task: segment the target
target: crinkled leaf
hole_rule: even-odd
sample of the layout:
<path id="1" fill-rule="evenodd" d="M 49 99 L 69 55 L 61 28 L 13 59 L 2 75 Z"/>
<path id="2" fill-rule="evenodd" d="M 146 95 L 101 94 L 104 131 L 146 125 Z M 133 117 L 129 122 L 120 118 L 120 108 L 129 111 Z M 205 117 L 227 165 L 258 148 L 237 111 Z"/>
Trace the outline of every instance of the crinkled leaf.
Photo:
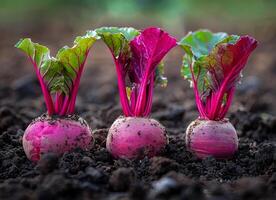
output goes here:
<path id="1" fill-rule="evenodd" d="M 51 93 L 59 92 L 63 92 L 65 94 L 69 94 L 71 88 L 73 84 L 71 77 L 65 69 L 63 64 L 54 58 L 51 58 L 43 63 L 40 69 L 40 71 L 41 75 L 46 82 L 48 88 Z"/>
<path id="2" fill-rule="evenodd" d="M 180 41 L 179 44 L 184 50 L 186 54 L 183 58 L 183 65 L 180 73 L 184 76 L 184 78 L 192 82 L 195 89 L 196 96 L 196 100 L 201 117 L 206 117 L 210 119 L 220 119 L 224 117 L 230 105 L 235 85 L 239 79 L 242 69 L 244 68 L 250 54 L 257 47 L 257 42 L 254 38 L 247 36 L 228 35 L 224 33 L 212 33 L 208 31 L 197 31 L 197 32 L 189 34 Z"/>
<path id="3" fill-rule="evenodd" d="M 138 35 L 139 35 L 139 31 L 133 28 L 129 27 L 117 28 L 119 27 L 103 27 L 95 30 L 97 33 L 109 48 L 111 51 L 114 57 L 118 59 L 120 55 L 121 56 L 127 58 L 131 57 L 130 56 L 130 52 L 129 41 L 131 40 Z"/>
<path id="4" fill-rule="evenodd" d="M 201 94 L 205 93 L 209 90 L 217 90 L 221 85 L 223 81 L 232 70 L 235 67 L 239 73 L 234 73 L 235 78 L 231 78 L 231 84 L 229 84 L 229 88 L 234 85 L 236 80 L 238 80 L 238 76 L 245 64 L 244 61 L 242 67 L 236 65 L 234 62 L 243 59 L 244 55 L 248 53 L 245 60 L 247 60 L 247 58 L 251 52 L 255 47 L 251 49 L 250 45 L 246 44 L 242 47 L 237 43 L 243 38 L 236 35 L 228 35 L 225 33 L 214 33 L 204 30 L 190 33 L 179 42 L 179 45 L 183 48 L 186 53 L 183 59 L 183 64 L 181 74 L 187 79 L 191 82 L 191 69 L 187 66 L 191 65 L 195 77 L 198 77 L 197 85 L 198 89 Z M 241 54 L 235 54 L 232 52 L 234 46 L 236 46 L 243 49 L 243 52 L 239 51 Z M 254 41 L 251 45 L 254 46 Z M 198 72 L 201 72 L 199 77 Z"/>
<path id="5" fill-rule="evenodd" d="M 181 72 L 184 78 L 192 82 L 190 68 L 187 66 L 192 63 L 192 65 L 195 77 L 197 77 L 197 86 L 200 94 L 206 94 L 211 89 L 218 88 L 218 83 L 216 80 L 212 80 L 211 74 L 213 74 L 213 69 L 208 68 L 208 71 L 206 67 L 213 62 L 209 58 L 209 56 L 216 46 L 220 44 L 234 44 L 240 37 L 236 35 L 230 35 L 221 32 L 217 33 L 213 33 L 207 30 L 200 30 L 195 32 L 191 32 L 178 43 L 183 48 L 186 53 L 185 57 L 183 59 L 183 63 L 182 67 Z M 206 63 L 206 60 L 210 60 L 210 63 Z"/>
<path id="6" fill-rule="evenodd" d="M 176 45 L 176 39 L 172 37 L 167 33 L 163 31 L 159 28 L 152 27 L 144 30 L 141 34 L 133 39 L 130 43 L 132 55 L 131 64 L 131 68 L 129 73 L 130 79 L 135 81 L 135 83 L 141 83 L 144 78 L 149 78 L 156 69 L 157 66 L 168 52 L 172 48 Z M 145 77 L 147 73 L 148 77 Z"/>
<path id="7" fill-rule="evenodd" d="M 83 65 L 86 59 L 88 53 L 90 49 L 94 43 L 98 38 L 98 37 L 95 31 L 88 31 L 86 35 L 77 37 L 74 42 L 74 46 L 70 48 L 66 46 L 59 50 L 56 57 L 57 61 L 61 63 L 63 66 L 66 73 L 63 74 L 66 76 L 70 76 L 71 80 L 73 81 L 76 77 L 79 72 L 80 69 Z M 66 80 L 68 79 L 63 79 Z"/>
<path id="8" fill-rule="evenodd" d="M 133 28 L 102 27 L 104 28 L 95 29 L 97 33 L 110 49 L 114 57 L 118 61 L 120 66 L 122 66 L 125 73 L 128 72 L 129 77 L 131 82 L 137 83 L 141 82 L 142 75 L 148 67 L 152 72 L 165 55 L 172 47 L 176 45 L 176 40 L 158 28 L 149 28 L 145 30 L 141 33 L 137 30 Z M 155 80 L 165 87 L 166 83 L 166 79 L 163 75 L 162 67 L 156 70 L 156 75 L 159 76 Z M 143 61 L 140 64 L 139 61 Z M 147 66 L 146 61 L 149 65 Z"/>
<path id="9" fill-rule="evenodd" d="M 30 38 L 27 38 L 19 40 L 15 46 L 15 47 L 20 49 L 25 53 L 35 62 L 38 67 L 41 66 L 41 62 L 42 63 L 46 60 L 50 59 L 49 50 L 48 48 L 44 46 L 37 43 L 33 43 Z"/>
<path id="10" fill-rule="evenodd" d="M 200 30 L 195 32 L 191 32 L 178 43 L 180 44 L 185 51 L 186 53 L 191 55 L 195 58 L 199 58 L 204 55 L 208 55 L 217 44 L 222 43 L 235 43 L 239 37 L 235 35 L 230 35 L 230 36 L 225 33 L 220 32 L 218 33 L 213 33 L 207 30 Z"/>
<path id="11" fill-rule="evenodd" d="M 39 72 L 39 74 L 43 79 L 44 82 L 47 86 L 49 91 L 53 93 L 56 92 L 62 92 L 68 95 L 70 91 L 74 81 L 76 77 L 84 63 L 88 52 L 91 47 L 97 38 L 96 32 L 90 31 L 85 35 L 81 37 L 77 37 L 74 42 L 74 46 L 70 48 L 66 46 L 59 50 L 56 56 L 56 58 L 50 57 L 48 48 L 39 44 L 33 42 L 28 38 L 20 40 L 15 46 L 20 49 L 28 55 L 32 60 L 35 64 L 35 66 Z"/>
<path id="12" fill-rule="evenodd" d="M 110 34 L 114 35 L 118 34 L 123 35 L 125 39 L 129 41 L 131 40 L 138 35 L 139 35 L 139 31 L 131 27 L 102 27 L 95 30 L 99 36 L 103 35 L 104 34 Z"/>
<path id="13" fill-rule="evenodd" d="M 184 78 L 190 82 L 191 86 L 192 87 L 193 87 L 192 74 L 193 73 L 195 79 L 197 84 L 197 87 L 199 91 L 201 94 L 206 93 L 208 92 L 210 84 L 210 82 L 207 69 L 204 66 L 202 62 L 205 58 L 207 56 L 203 56 L 191 65 L 191 57 L 187 54 L 185 54 L 183 58 L 182 66 L 181 70 L 181 74 Z M 191 67 L 192 65 L 192 69 Z"/>
<path id="14" fill-rule="evenodd" d="M 222 43 L 218 44 L 206 58 L 204 61 L 204 65 L 207 69 L 210 74 L 212 82 L 213 89 L 216 90 L 220 88 L 222 84 L 226 85 L 225 89 L 226 91 L 230 88 L 234 86 L 240 78 L 241 71 L 244 68 L 248 58 L 251 53 L 257 46 L 257 42 L 254 38 L 247 36 L 241 36 L 238 41 L 234 44 L 230 43 Z"/>

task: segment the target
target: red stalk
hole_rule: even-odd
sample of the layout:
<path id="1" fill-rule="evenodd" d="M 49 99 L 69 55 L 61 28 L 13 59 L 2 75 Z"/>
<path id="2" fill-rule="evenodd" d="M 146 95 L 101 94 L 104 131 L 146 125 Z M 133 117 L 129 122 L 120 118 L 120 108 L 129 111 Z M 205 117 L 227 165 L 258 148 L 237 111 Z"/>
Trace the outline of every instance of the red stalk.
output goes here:
<path id="1" fill-rule="evenodd" d="M 194 74 L 192 64 L 190 64 L 189 67 L 192 73 L 191 74 L 192 76 L 193 88 L 195 95 L 196 103 L 198 110 L 200 114 L 200 118 L 201 118 L 205 119 L 206 117 L 205 110 L 202 104 L 202 103 L 199 93 L 197 86 L 197 82 L 194 76 Z"/>
<path id="2" fill-rule="evenodd" d="M 51 116 L 54 112 L 55 108 L 54 110 L 54 105 L 52 99 L 52 98 L 49 91 L 48 90 L 48 89 L 42 78 L 37 65 L 31 57 L 29 55 L 29 58 L 34 67 L 36 74 L 37 77 L 39 81 L 41 87 L 45 102 L 47 109 L 48 115 Z"/>
<path id="3" fill-rule="evenodd" d="M 148 82 L 148 78 L 151 74 L 153 72 L 149 72 L 151 71 L 151 67 L 152 61 L 153 56 L 151 56 L 146 67 L 147 70 L 146 71 L 142 79 L 143 80 L 141 86 L 141 90 L 139 92 L 137 102 L 135 109 L 135 115 L 138 116 L 142 114 L 143 110 L 142 110 L 145 105 L 145 96 L 146 92 L 145 92 Z M 154 48 L 153 52 L 155 52 L 157 45 Z M 153 54 L 154 56 L 154 53 Z"/>
<path id="4" fill-rule="evenodd" d="M 148 80 L 148 72 L 147 70 L 143 78 L 143 79 L 138 95 L 137 102 L 136 104 L 134 114 L 135 112 L 135 116 L 140 116 L 138 115 L 142 114 L 142 110 L 141 110 L 143 107 L 145 103 L 145 98 L 144 98 L 146 91 L 147 84 Z"/>
<path id="5" fill-rule="evenodd" d="M 113 55 L 113 58 L 115 63 L 117 75 L 118 86 L 119 90 L 120 100 L 122 106 L 123 112 L 125 116 L 131 116 L 132 114 L 129 103 L 126 91 L 126 88 L 124 80 L 122 73 L 122 70 L 120 69 L 120 65 L 119 63 Z"/>
<path id="6" fill-rule="evenodd" d="M 234 67 L 231 70 L 229 74 L 224 80 L 218 92 L 218 95 L 215 95 L 215 99 L 212 103 L 214 106 L 212 110 L 211 109 L 210 119 L 215 119 L 215 116 L 218 116 L 219 110 L 219 109 L 221 106 L 221 105 L 225 91 L 228 86 L 230 80 L 229 79 L 236 76 L 233 76 L 236 71 L 240 72 L 240 67 L 244 66 L 247 60 L 246 57 L 247 55 L 244 56 L 244 57 L 240 59 L 236 66 L 240 66 L 238 68 Z M 230 103 L 231 105 L 231 102 Z"/>
<path id="7" fill-rule="evenodd" d="M 64 95 L 60 93 L 57 92 L 55 96 L 55 113 L 59 113 L 61 111 L 64 100 Z"/>
<path id="8" fill-rule="evenodd" d="M 70 102 L 70 100 L 69 96 L 65 96 L 61 111 L 58 113 L 59 115 L 63 116 L 67 114 L 68 114 L 68 106 Z"/>
<path id="9" fill-rule="evenodd" d="M 76 79 L 75 79 L 73 84 L 72 95 L 71 94 L 68 110 L 66 114 L 72 114 L 74 113 L 76 100 L 77 95 L 80 83 L 81 76 L 84 68 L 84 65 L 86 61 L 89 50 L 85 53 L 85 58 L 83 62 L 80 66 L 80 68 L 77 74 Z"/>
<path id="10" fill-rule="evenodd" d="M 137 86 L 134 86 L 132 89 L 130 98 L 131 106 L 131 110 L 134 110 L 136 105 L 137 95 Z"/>
<path id="11" fill-rule="evenodd" d="M 154 85 L 154 76 L 151 76 L 150 82 L 148 86 L 148 90 L 147 95 L 149 98 L 147 99 L 147 103 L 144 109 L 143 109 L 144 111 L 143 116 L 149 116 L 151 112 L 152 107 L 153 93 L 154 89 L 153 91 Z"/>
<path id="12" fill-rule="evenodd" d="M 228 97 L 225 105 L 224 105 L 219 113 L 220 113 L 219 118 L 222 118 L 220 119 L 224 118 L 227 112 L 231 105 L 232 100 L 234 95 L 235 88 L 233 87 L 227 94 Z"/>

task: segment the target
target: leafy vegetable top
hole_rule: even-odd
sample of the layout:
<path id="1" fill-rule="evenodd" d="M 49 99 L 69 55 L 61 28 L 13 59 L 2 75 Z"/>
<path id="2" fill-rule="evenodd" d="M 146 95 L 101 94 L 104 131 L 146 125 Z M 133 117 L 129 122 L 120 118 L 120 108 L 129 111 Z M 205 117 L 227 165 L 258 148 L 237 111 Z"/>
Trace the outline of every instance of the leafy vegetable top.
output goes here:
<path id="1" fill-rule="evenodd" d="M 183 58 L 183 65 L 181 71 L 182 76 L 186 79 L 189 80 L 194 88 L 198 109 L 202 118 L 207 118 L 213 120 L 219 120 L 224 118 L 230 106 L 236 84 L 240 78 L 241 71 L 244 68 L 250 54 L 257 47 L 257 41 L 253 38 L 249 36 L 245 36 L 229 35 L 225 33 L 213 33 L 207 30 L 199 30 L 201 31 L 192 32 L 183 38 L 179 43 L 186 53 Z"/>
<path id="2" fill-rule="evenodd" d="M 48 48 L 37 43 L 33 43 L 29 38 L 22 39 L 14 46 L 20 49 L 25 53 L 26 53 L 33 65 L 40 83 L 45 100 L 48 112 L 49 115 L 56 114 L 63 115 L 68 114 L 72 114 L 74 111 L 75 102 L 78 88 L 82 71 L 89 51 L 93 44 L 98 38 L 95 31 L 89 31 L 86 35 L 77 37 L 74 42 L 73 47 L 68 47 L 66 46 L 60 49 L 55 57 L 50 57 L 50 52 Z M 56 104 L 54 107 L 51 94 L 56 94 Z"/>
<path id="3" fill-rule="evenodd" d="M 132 28 L 118 28 L 114 27 L 108 28 L 105 27 L 95 30 L 109 48 L 113 56 L 118 77 L 118 84 L 123 111 L 126 116 L 147 116 L 150 114 L 152 103 L 152 95 L 154 82 L 159 83 L 164 86 L 167 81 L 163 75 L 164 67 L 161 61 L 168 51 L 176 45 L 176 40 L 167 33 L 159 28 L 152 27 L 146 29 L 141 32 Z M 127 87 L 126 84 L 127 78 L 131 84 Z"/>

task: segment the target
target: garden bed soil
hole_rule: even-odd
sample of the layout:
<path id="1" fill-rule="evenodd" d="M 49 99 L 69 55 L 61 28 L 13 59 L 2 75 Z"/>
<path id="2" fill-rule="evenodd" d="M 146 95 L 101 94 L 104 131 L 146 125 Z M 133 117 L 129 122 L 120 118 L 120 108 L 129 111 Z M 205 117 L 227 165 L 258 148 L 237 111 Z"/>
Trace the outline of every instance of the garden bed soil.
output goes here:
<path id="1" fill-rule="evenodd" d="M 157 89 L 152 116 L 166 126 L 169 138 L 169 143 L 164 151 L 156 157 L 132 161 L 112 158 L 105 148 L 105 141 L 109 126 L 121 113 L 116 90 L 116 84 L 109 84 L 96 90 L 97 83 L 88 77 L 92 73 L 96 72 L 88 68 L 86 78 L 82 85 L 82 89 L 78 98 L 77 111 L 91 126 L 95 135 L 95 145 L 91 151 L 74 150 L 59 157 L 53 154 L 47 154 L 36 164 L 27 159 L 22 148 L 22 137 L 25 129 L 32 119 L 41 114 L 43 100 L 39 93 L 38 84 L 33 76 L 24 77 L 7 85 L 1 85 L 0 92 L 0 199 L 113 199 L 232 199 L 275 199 L 276 195 L 276 140 L 275 136 L 276 126 L 276 118 L 267 111 L 272 105 L 254 100 L 251 107 L 243 106 L 241 102 L 246 98 L 251 99 L 252 93 L 238 94 L 233 107 L 237 108 L 235 112 L 231 111 L 228 117 L 237 129 L 239 136 L 239 150 L 233 158 L 228 160 L 217 160 L 211 157 L 199 160 L 186 150 L 184 140 L 185 128 L 197 115 L 192 92 L 186 87 L 179 86 L 184 81 L 171 78 L 175 93 L 182 95 L 173 98 L 165 93 L 166 89 Z M 84 94 L 85 90 L 92 91 Z M 90 88 L 94 82 L 94 88 Z"/>

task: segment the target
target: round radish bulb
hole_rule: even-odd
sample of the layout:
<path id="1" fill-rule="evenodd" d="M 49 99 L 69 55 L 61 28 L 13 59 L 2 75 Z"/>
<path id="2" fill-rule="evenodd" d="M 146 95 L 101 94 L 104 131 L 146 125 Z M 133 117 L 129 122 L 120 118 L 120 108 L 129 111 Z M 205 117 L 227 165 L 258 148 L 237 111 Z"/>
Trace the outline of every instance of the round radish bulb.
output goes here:
<path id="1" fill-rule="evenodd" d="M 93 143 L 93 137 L 92 132 L 90 128 L 85 120 L 77 116 L 72 116 L 65 118 L 60 118 L 48 117 L 44 116 L 35 119 L 26 129 L 23 138 L 23 147 L 26 154 L 29 159 L 33 161 L 38 161 L 42 154 L 51 152 L 52 153 L 61 154 L 76 148 L 88 149 L 92 147 Z"/>
<path id="2" fill-rule="evenodd" d="M 188 127 L 186 131 L 186 145 L 189 151 L 195 153 L 197 157 L 202 158 L 209 157 L 207 156 L 212 156 L 219 159 L 228 158 L 232 157 L 238 148 L 238 137 L 235 129 L 228 119 L 220 120 L 222 121 L 217 121 L 197 119 L 191 123 Z"/>
<path id="3" fill-rule="evenodd" d="M 163 149 L 164 149 L 167 143 L 166 132 L 165 128 L 157 121 L 153 119 L 146 118 L 132 117 L 119 117 L 112 125 L 108 133 L 106 146 L 108 151 L 116 158 L 125 158 L 130 159 L 141 158 L 145 156 L 151 157 L 156 155 Z"/>

